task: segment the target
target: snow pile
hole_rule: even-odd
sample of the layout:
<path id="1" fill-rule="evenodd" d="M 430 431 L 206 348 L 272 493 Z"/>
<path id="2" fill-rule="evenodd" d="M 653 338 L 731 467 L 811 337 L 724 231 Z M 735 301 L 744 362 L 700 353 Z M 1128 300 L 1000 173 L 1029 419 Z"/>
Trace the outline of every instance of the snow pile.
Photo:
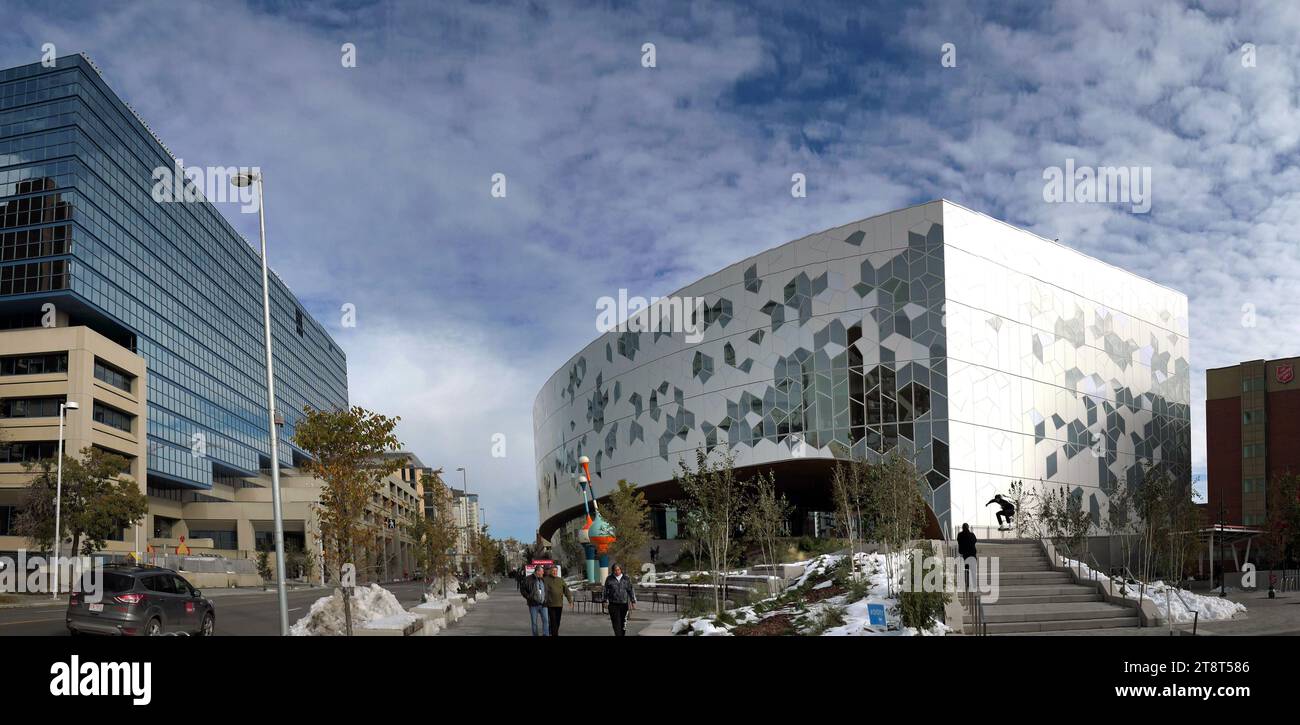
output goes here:
<path id="1" fill-rule="evenodd" d="M 1158 611 L 1164 616 L 1167 611 L 1175 623 L 1191 623 L 1199 610 L 1199 621 L 1213 621 L 1228 620 L 1248 610 L 1244 604 L 1216 596 L 1206 596 L 1183 589 L 1167 585 L 1162 581 L 1158 580 L 1145 587 L 1145 598 L 1154 602 Z M 1139 586 L 1129 582 L 1124 586 L 1128 596 L 1136 598 L 1141 591 Z"/>
<path id="2" fill-rule="evenodd" d="M 868 605 L 877 604 L 884 605 L 890 621 L 898 622 L 898 597 L 889 595 L 886 555 L 859 553 L 853 557 L 853 570 L 849 575 L 853 581 L 867 581 L 867 596 L 854 600 L 848 590 L 813 602 L 800 601 L 805 596 L 821 592 L 835 585 L 833 575 L 848 555 L 826 554 L 801 563 L 805 568 L 805 573 L 780 595 L 726 612 L 737 624 L 730 624 L 711 615 L 700 617 L 677 619 L 672 628 L 672 634 L 700 636 L 732 636 L 734 627 L 759 623 L 776 616 L 787 616 L 797 631 L 815 630 L 817 621 L 838 611 L 844 623 L 821 630 L 821 636 L 913 636 L 919 634 L 918 629 L 907 627 L 892 629 L 870 625 Z M 895 575 L 906 572 L 910 552 L 891 553 Z M 925 635 L 940 635 L 952 630 L 943 623 L 936 623 Z"/>
<path id="3" fill-rule="evenodd" d="M 405 611 L 392 593 L 376 584 L 372 584 L 367 587 L 356 587 L 351 600 L 353 628 L 403 628 L 415 621 L 416 616 Z M 346 634 L 344 614 L 344 598 L 341 590 L 336 589 L 330 596 L 319 598 L 311 607 L 310 612 L 291 627 L 291 636 L 337 636 Z"/>
<path id="4" fill-rule="evenodd" d="M 1224 598 L 1199 594 L 1186 589 L 1170 586 L 1160 579 L 1143 587 L 1138 582 L 1125 582 L 1118 588 L 1123 595 L 1133 599 L 1142 598 L 1152 601 L 1162 616 L 1168 614 L 1176 624 L 1192 623 L 1199 611 L 1199 621 L 1215 621 L 1228 620 L 1248 610 L 1244 604 Z M 1064 559 L 1065 564 L 1083 578 L 1104 580 L 1110 577 L 1072 559 Z"/>

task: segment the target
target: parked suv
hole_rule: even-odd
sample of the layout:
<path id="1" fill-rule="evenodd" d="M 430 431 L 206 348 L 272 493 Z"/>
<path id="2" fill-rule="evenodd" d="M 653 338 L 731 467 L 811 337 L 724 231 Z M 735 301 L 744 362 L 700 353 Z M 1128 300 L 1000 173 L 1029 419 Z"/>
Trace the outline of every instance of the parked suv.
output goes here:
<path id="1" fill-rule="evenodd" d="M 215 623 L 215 609 L 213 603 L 172 569 L 150 566 L 106 565 L 103 571 L 103 594 L 99 602 L 87 601 L 86 592 L 72 592 L 66 614 L 66 624 L 71 634 L 91 633 L 136 636 L 154 636 L 179 632 L 209 636 L 213 634 Z"/>

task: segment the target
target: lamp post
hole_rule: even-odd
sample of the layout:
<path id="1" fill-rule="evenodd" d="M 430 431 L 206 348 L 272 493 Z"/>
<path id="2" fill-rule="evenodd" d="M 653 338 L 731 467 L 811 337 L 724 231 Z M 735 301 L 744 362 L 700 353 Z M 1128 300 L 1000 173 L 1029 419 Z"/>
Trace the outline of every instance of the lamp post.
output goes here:
<path id="1" fill-rule="evenodd" d="M 469 501 L 469 496 L 467 484 L 467 472 L 465 467 L 458 467 L 457 470 L 462 472 L 463 480 L 464 503 L 463 505 L 465 520 L 465 549 L 464 553 L 469 577 L 472 581 L 473 575 L 473 562 L 469 552 L 471 547 L 470 534 Z"/>
<path id="2" fill-rule="evenodd" d="M 289 635 L 283 525 L 278 454 L 278 425 L 282 422 L 276 412 L 272 352 L 272 340 L 267 259 L 267 248 L 264 215 L 264 191 L 263 178 L 261 172 L 245 172 L 234 175 L 231 182 L 238 187 L 247 187 L 255 184 L 257 189 L 259 226 L 261 249 L 261 273 L 262 281 L 267 390 L 268 431 L 270 442 L 270 461 L 272 480 L 272 495 L 280 626 L 282 636 Z"/>
<path id="3" fill-rule="evenodd" d="M 52 599 L 57 599 L 59 591 L 59 577 L 58 564 L 61 545 L 61 488 L 63 453 L 65 410 L 79 410 L 79 404 L 73 400 L 59 404 L 59 423 L 56 483 L 56 519 L 53 543 L 52 580 Z"/>

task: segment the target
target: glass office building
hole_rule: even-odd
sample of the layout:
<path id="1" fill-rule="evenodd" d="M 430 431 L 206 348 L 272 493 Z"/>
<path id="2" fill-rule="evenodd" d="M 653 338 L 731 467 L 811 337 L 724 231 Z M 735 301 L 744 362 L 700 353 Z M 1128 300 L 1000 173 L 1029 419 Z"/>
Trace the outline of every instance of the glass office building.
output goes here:
<path id="1" fill-rule="evenodd" d="M 85 325 L 145 358 L 147 365 L 148 482 L 150 493 L 210 488 L 214 480 L 253 476 L 269 466 L 260 256 L 210 202 L 160 203 L 152 198 L 155 168 L 174 168 L 175 158 L 134 111 L 113 93 L 88 57 L 58 58 L 53 68 L 35 64 L 0 71 L 0 328 L 40 327 L 45 303 L 53 303 L 67 325 Z M 278 406 L 286 424 L 281 428 L 280 455 L 287 466 L 303 455 L 289 441 L 304 406 L 332 408 L 348 405 L 346 357 L 324 328 L 309 316 L 286 285 L 272 273 L 270 291 Z"/>

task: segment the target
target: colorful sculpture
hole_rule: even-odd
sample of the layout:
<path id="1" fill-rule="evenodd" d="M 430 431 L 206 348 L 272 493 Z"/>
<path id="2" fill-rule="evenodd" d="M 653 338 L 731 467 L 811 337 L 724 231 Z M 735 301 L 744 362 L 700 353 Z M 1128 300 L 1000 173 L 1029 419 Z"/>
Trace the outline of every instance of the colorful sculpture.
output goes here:
<path id="1" fill-rule="evenodd" d="M 609 546 L 616 541 L 616 531 L 600 514 L 597 499 L 592 489 L 588 457 L 582 456 L 579 460 L 582 472 L 579 476 L 579 483 L 583 493 L 584 509 L 587 513 L 587 521 L 579 535 L 579 541 L 583 543 L 587 578 L 588 582 L 594 584 L 602 583 L 609 574 L 610 562 L 608 552 Z M 591 498 L 591 508 L 587 507 L 588 493 Z"/>

